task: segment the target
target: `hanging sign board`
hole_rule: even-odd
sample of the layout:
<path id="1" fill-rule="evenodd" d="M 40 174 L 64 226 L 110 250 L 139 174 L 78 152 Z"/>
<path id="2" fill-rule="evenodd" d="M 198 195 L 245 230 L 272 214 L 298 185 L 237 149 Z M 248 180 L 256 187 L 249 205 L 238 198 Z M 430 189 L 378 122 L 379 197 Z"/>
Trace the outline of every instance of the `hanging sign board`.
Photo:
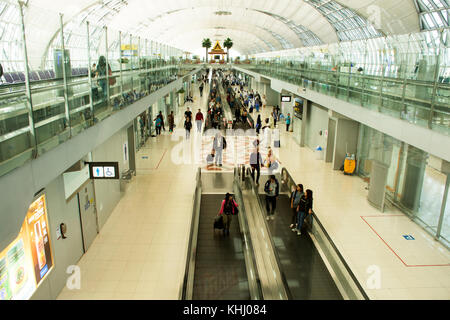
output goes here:
<path id="1" fill-rule="evenodd" d="M 119 174 L 119 167 L 118 162 L 91 162 L 90 164 L 89 162 L 90 170 L 90 179 L 101 180 L 116 180 L 120 179 Z"/>
<path id="2" fill-rule="evenodd" d="M 281 96 L 281 101 L 284 102 L 288 102 L 288 103 L 292 101 L 292 97 L 290 96 Z"/>

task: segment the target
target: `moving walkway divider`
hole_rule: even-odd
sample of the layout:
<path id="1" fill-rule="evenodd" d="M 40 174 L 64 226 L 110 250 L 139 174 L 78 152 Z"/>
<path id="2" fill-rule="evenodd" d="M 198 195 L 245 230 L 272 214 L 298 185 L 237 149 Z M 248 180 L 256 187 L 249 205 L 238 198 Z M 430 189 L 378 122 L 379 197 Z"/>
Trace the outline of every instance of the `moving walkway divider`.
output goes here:
<path id="1" fill-rule="evenodd" d="M 312 218 L 306 220 L 309 234 L 322 258 L 326 264 L 340 292 L 346 300 L 369 300 L 368 296 L 352 271 L 339 251 L 331 238 L 313 210 Z M 291 191 L 292 187 L 297 185 L 292 177 L 286 168 L 283 168 L 281 172 L 282 179 L 280 187 L 284 186 L 286 190 Z"/>
<path id="2" fill-rule="evenodd" d="M 238 216 L 240 227 L 241 236 L 243 241 L 243 247 L 248 279 L 249 287 L 252 300 L 263 300 L 263 292 L 255 258 L 254 249 L 250 232 L 247 216 L 247 212 L 244 203 L 241 187 L 239 181 L 239 169 L 236 167 L 234 171 L 234 180 L 233 187 L 236 200 L 240 206 L 240 212 Z"/>
<path id="3" fill-rule="evenodd" d="M 242 184 L 246 187 L 244 188 L 252 193 L 251 197 L 253 200 L 256 207 L 254 211 L 255 214 L 254 219 L 259 221 L 263 226 L 256 231 L 262 238 L 265 243 L 266 248 L 270 251 L 271 257 L 267 258 L 274 260 L 274 264 L 275 264 L 273 273 L 274 279 L 270 279 L 273 283 L 272 290 L 278 290 L 280 300 L 292 300 L 293 297 L 290 291 L 286 277 L 282 269 L 282 265 L 273 240 L 270 233 L 269 227 L 264 214 L 264 207 L 260 199 L 255 183 L 251 178 L 250 173 L 250 169 L 246 171 L 244 166 L 242 166 L 242 170 L 238 170 L 242 175 Z M 278 273 L 281 282 L 276 278 Z"/>

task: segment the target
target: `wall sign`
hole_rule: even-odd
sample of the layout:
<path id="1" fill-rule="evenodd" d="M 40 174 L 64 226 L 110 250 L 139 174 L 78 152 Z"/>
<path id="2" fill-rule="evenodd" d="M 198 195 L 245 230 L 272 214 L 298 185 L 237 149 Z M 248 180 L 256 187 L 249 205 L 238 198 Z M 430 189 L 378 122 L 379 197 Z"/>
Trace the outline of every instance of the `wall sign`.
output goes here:
<path id="1" fill-rule="evenodd" d="M 288 103 L 292 101 L 292 97 L 290 96 L 281 96 L 281 101 L 284 102 L 288 102 Z"/>
<path id="2" fill-rule="evenodd" d="M 119 174 L 119 166 L 118 162 L 91 162 L 90 164 L 89 162 L 90 170 L 90 179 L 103 179 L 116 180 L 120 179 Z"/>

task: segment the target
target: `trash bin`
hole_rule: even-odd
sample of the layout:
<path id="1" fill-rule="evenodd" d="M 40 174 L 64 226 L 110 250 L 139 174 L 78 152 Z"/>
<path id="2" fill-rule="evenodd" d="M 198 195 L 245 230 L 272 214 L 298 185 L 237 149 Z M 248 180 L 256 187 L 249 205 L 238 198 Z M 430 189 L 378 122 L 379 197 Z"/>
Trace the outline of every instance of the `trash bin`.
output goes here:
<path id="1" fill-rule="evenodd" d="M 324 158 L 324 152 L 322 147 L 320 146 L 318 146 L 315 151 L 316 155 L 316 159 L 319 160 L 323 160 Z"/>

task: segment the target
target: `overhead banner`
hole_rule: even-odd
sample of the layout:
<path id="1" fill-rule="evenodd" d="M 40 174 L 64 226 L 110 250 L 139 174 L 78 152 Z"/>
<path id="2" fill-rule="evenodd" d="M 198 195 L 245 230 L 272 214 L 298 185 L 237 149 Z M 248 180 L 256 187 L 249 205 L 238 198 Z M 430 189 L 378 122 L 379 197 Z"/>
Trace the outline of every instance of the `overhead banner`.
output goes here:
<path id="1" fill-rule="evenodd" d="M 35 201 L 30 206 L 18 237 L 5 249 L 0 254 L 0 300 L 26 300 L 30 298 L 44 279 L 49 273 L 53 266 L 53 261 L 47 216 L 45 195 L 43 195 Z"/>

